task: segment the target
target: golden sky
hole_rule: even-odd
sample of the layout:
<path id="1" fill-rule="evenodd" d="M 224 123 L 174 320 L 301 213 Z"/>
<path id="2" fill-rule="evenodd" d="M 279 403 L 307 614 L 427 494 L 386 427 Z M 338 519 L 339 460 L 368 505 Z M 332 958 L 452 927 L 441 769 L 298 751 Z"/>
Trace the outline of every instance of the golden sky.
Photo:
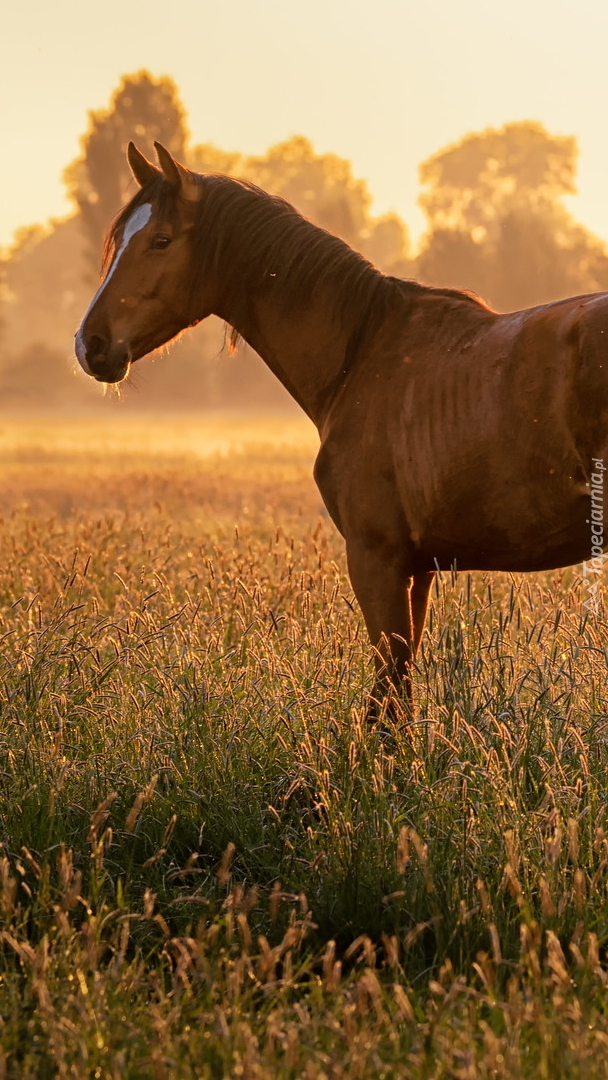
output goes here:
<path id="1" fill-rule="evenodd" d="M 0 208 L 0 245 L 8 244 L 15 228 L 66 214 L 68 209 L 60 174 L 77 153 L 89 110 L 106 107 L 121 75 L 146 67 L 155 75 L 168 74 L 177 82 L 188 115 L 193 142 L 211 141 L 224 148 L 256 154 L 297 132 L 309 136 L 318 152 L 332 151 L 351 160 L 357 176 L 367 178 L 377 212 L 397 209 L 416 236 L 423 221 L 415 205 L 418 193 L 417 166 L 424 158 L 470 131 L 524 119 L 540 120 L 553 133 L 577 135 L 580 148 L 579 194 L 570 205 L 579 220 L 608 240 L 608 144 L 604 112 L 608 99 L 608 4 L 599 0 L 509 0 L 508 5 L 482 0 L 216 0 L 5 0 L 0 5 L 0 127 L 4 162 Z"/>

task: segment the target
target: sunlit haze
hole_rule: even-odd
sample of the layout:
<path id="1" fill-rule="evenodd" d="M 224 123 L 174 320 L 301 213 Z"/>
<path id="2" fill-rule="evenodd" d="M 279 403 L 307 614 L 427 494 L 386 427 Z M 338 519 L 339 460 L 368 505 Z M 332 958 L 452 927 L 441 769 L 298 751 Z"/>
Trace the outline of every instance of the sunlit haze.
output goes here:
<path id="1" fill-rule="evenodd" d="M 332 151 L 352 161 L 355 174 L 368 180 L 377 212 L 396 209 L 415 235 L 420 231 L 417 167 L 427 156 L 470 131 L 528 118 L 539 120 L 553 133 L 577 135 L 580 147 L 579 195 L 570 204 L 577 217 L 601 236 L 608 237 L 608 149 L 603 114 L 608 88 L 605 53 L 608 36 L 608 8 L 598 1 L 579 4 L 545 0 L 498 5 L 476 0 L 423 4 L 397 0 L 309 0 L 305 5 L 269 0 L 210 3 L 199 0 L 106 0 L 103 4 L 66 0 L 48 4 L 38 0 L 8 0 L 0 17 L 3 169 L 3 196 L 0 207 L 0 244 L 8 244 L 15 228 L 66 214 L 69 209 L 61 177 L 64 167 L 77 156 L 89 109 L 105 108 L 122 75 L 146 67 L 155 75 L 168 74 L 176 81 L 188 114 L 192 140 L 250 153 L 263 153 L 271 144 L 298 132 L 310 137 L 318 152 Z"/>

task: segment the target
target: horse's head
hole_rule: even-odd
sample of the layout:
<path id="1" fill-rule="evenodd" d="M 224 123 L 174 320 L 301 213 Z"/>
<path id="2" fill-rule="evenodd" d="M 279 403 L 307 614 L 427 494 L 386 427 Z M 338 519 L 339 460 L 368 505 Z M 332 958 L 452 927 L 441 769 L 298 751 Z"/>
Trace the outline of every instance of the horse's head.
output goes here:
<path id="1" fill-rule="evenodd" d="M 190 243 L 192 230 L 203 189 L 199 179 L 173 159 L 165 147 L 155 144 L 161 168 L 148 161 L 131 142 L 128 152 L 128 160 L 140 190 L 118 217 L 110 233 L 108 244 L 108 269 L 76 335 L 75 344 L 77 358 L 85 372 L 101 382 L 114 383 L 121 381 L 128 373 L 131 363 L 168 341 L 203 315 L 193 310 L 190 267 Z"/>

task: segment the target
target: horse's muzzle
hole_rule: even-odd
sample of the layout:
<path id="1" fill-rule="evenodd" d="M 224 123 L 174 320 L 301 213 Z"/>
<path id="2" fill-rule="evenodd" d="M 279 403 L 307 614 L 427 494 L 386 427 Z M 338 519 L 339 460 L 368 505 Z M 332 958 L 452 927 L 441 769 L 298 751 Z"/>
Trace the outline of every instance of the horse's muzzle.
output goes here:
<path id="1" fill-rule="evenodd" d="M 130 350 L 127 343 L 123 339 L 113 343 L 98 335 L 90 335 L 85 338 L 80 332 L 76 335 L 75 344 L 76 355 L 82 369 L 97 381 L 105 383 L 117 383 L 121 381 L 128 375 L 131 362 Z"/>

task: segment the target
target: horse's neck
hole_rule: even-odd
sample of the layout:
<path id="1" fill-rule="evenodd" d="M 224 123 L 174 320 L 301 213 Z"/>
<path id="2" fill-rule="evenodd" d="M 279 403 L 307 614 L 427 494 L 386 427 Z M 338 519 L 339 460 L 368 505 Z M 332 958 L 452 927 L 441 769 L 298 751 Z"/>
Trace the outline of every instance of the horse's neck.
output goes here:
<path id="1" fill-rule="evenodd" d="M 260 299 L 252 304 L 252 316 L 249 325 L 236 328 L 249 345 L 258 353 L 292 396 L 320 429 L 329 410 L 344 366 L 349 333 L 340 326 L 331 294 L 324 294 L 303 309 L 290 314 L 279 311 L 270 299 Z"/>

